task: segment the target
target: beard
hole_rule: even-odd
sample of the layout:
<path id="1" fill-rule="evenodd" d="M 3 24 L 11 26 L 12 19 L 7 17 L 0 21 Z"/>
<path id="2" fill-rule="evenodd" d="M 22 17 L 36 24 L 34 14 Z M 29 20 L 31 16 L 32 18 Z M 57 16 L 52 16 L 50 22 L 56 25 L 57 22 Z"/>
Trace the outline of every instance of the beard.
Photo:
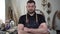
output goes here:
<path id="1" fill-rule="evenodd" d="M 35 13 L 35 9 L 34 11 L 28 11 L 29 14 Z"/>

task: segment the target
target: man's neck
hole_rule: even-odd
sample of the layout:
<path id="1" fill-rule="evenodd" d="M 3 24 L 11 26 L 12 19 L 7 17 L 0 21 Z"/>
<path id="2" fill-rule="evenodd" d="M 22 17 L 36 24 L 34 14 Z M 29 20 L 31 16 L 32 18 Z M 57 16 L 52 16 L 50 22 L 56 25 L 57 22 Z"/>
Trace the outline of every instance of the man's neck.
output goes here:
<path id="1" fill-rule="evenodd" d="M 32 16 L 36 13 L 32 12 L 34 13 L 29 13 L 30 16 Z"/>

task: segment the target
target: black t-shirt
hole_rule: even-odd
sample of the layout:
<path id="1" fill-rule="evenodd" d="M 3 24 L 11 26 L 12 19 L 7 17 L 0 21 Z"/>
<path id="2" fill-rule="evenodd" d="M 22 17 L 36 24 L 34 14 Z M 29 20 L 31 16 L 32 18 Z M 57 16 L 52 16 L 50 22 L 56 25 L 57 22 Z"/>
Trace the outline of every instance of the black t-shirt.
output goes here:
<path id="1" fill-rule="evenodd" d="M 36 13 L 32 16 L 31 17 L 28 13 L 27 16 L 29 20 L 29 23 L 26 23 L 26 15 L 21 16 L 19 19 L 19 23 L 17 24 L 23 24 L 25 26 L 23 27 L 34 28 L 38 28 L 41 23 L 45 23 L 45 17 L 43 15 L 37 14 L 38 19 L 37 17 L 38 21 L 36 24 Z"/>

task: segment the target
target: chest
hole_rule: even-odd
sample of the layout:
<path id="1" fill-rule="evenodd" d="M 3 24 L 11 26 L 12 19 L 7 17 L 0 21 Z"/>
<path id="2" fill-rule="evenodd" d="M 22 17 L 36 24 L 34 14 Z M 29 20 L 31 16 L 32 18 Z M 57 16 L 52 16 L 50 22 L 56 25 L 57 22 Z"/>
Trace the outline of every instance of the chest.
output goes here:
<path id="1" fill-rule="evenodd" d="M 29 17 L 28 20 L 29 20 L 27 24 L 26 21 L 26 17 L 24 21 L 24 26 L 30 28 L 38 28 L 40 24 L 39 18 L 37 23 L 36 21 L 36 17 Z"/>

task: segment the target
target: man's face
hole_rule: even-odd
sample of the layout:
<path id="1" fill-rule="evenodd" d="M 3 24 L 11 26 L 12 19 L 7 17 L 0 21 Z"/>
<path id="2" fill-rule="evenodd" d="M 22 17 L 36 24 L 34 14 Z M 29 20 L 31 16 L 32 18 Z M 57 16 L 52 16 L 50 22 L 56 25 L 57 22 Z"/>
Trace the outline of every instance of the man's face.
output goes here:
<path id="1" fill-rule="evenodd" d="M 33 13 L 34 12 L 36 7 L 34 3 L 28 3 L 26 7 L 28 12 L 31 13 Z"/>

